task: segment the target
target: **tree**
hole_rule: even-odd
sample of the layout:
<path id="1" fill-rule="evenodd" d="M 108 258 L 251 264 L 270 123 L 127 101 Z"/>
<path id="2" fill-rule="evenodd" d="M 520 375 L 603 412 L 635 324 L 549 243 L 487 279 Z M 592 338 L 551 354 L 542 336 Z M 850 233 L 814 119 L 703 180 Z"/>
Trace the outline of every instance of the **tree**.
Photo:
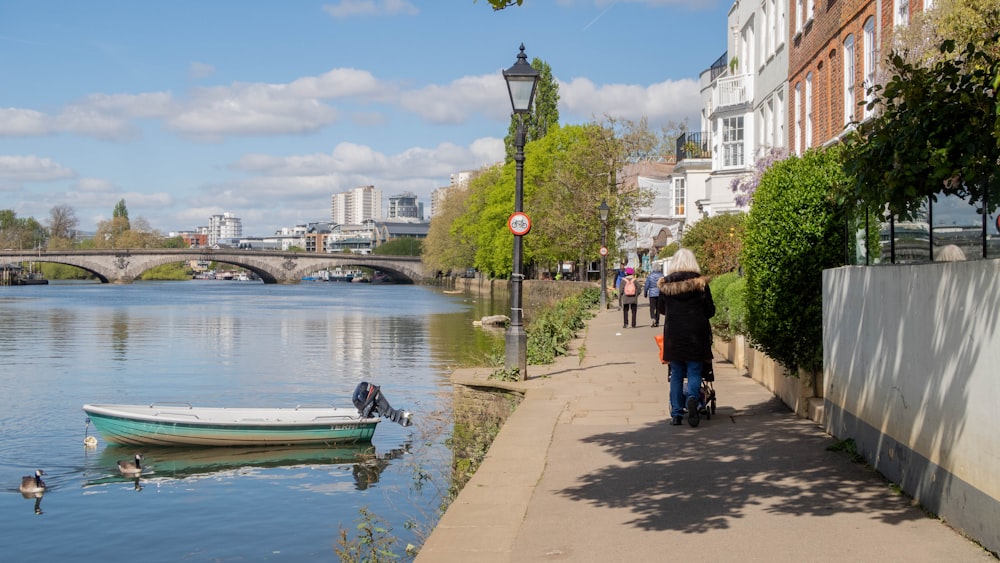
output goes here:
<path id="1" fill-rule="evenodd" d="M 558 85 L 552 74 L 551 67 L 544 61 L 538 58 L 533 58 L 531 65 L 540 75 L 531 111 L 524 118 L 526 133 L 526 143 L 543 138 L 551 128 L 557 127 L 559 123 L 558 103 L 559 99 Z M 519 116 L 512 114 L 507 136 L 505 137 L 506 161 L 512 163 L 515 150 L 515 138 L 518 124 Z"/>
<path id="2" fill-rule="evenodd" d="M 844 262 L 844 210 L 830 195 L 831 190 L 846 182 L 839 146 L 824 150 L 814 149 L 806 152 L 802 157 L 794 156 L 775 164 L 763 176 L 754 197 L 754 204 L 746 219 L 741 262 L 746 278 L 747 330 L 751 343 L 794 373 L 800 366 L 812 372 L 822 368 L 822 273 L 824 269 L 842 266 Z"/>
<path id="3" fill-rule="evenodd" d="M 32 217 L 24 218 L 18 218 L 15 211 L 7 209 L 0 212 L 0 248 L 23 249 L 31 249 L 43 247 L 47 239 L 47 233 L 43 226 Z"/>
<path id="4" fill-rule="evenodd" d="M 476 173 L 470 181 L 470 185 L 463 187 L 453 187 L 447 190 L 447 194 L 440 203 L 440 208 L 430 221 L 428 235 L 422 247 L 422 260 L 426 268 L 432 272 L 445 272 L 465 269 L 475 264 L 475 245 L 469 236 L 468 229 L 463 229 L 460 220 L 467 211 L 469 199 L 473 191 L 477 189 L 472 186 L 483 181 L 478 179 L 490 169 L 482 169 Z M 498 173 L 499 166 L 494 166 L 494 173 Z"/>
<path id="5" fill-rule="evenodd" d="M 489 3 L 495 11 L 499 11 L 511 6 L 521 6 L 524 0 L 489 0 Z"/>
<path id="6" fill-rule="evenodd" d="M 75 238 L 79 221 L 72 206 L 61 204 L 53 207 L 50 211 L 50 216 L 48 228 L 50 236 L 54 239 L 71 240 Z"/>
<path id="7" fill-rule="evenodd" d="M 739 266 L 739 257 L 742 246 L 741 242 L 744 230 L 745 213 L 718 215 L 700 220 L 683 234 L 682 243 L 694 253 L 703 272 L 711 276 L 716 276 L 737 270 Z"/>
<path id="8" fill-rule="evenodd" d="M 854 182 L 839 193 L 843 201 L 859 203 L 871 209 L 881 209 L 884 204 L 892 215 L 908 221 L 918 215 L 928 198 L 935 200 L 938 195 L 953 195 L 975 202 L 986 202 L 990 213 L 1000 204 L 1000 175 L 996 169 L 1000 158 L 1000 116 L 994 84 L 1000 74 L 1000 58 L 970 42 L 957 58 L 945 57 L 928 66 L 909 62 L 898 52 L 890 58 L 891 78 L 886 85 L 874 87 L 872 107 L 880 107 L 882 112 L 848 137 L 845 169 Z M 955 41 L 945 40 L 939 48 L 943 54 L 955 50 Z"/>
<path id="9" fill-rule="evenodd" d="M 415 238 L 396 238 L 388 241 L 378 246 L 372 253 L 378 255 L 405 256 L 419 256 L 422 252 L 422 240 Z"/>

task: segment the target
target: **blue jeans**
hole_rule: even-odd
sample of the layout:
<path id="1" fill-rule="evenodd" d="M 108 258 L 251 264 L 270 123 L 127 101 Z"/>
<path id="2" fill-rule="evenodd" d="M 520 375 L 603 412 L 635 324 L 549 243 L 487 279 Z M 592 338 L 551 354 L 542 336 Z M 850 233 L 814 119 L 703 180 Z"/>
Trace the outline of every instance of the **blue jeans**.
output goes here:
<path id="1" fill-rule="evenodd" d="M 683 416 L 687 396 L 700 397 L 700 390 L 702 378 L 703 361 L 669 361 L 670 375 L 670 393 L 671 417 Z M 687 380 L 687 389 L 684 388 L 685 376 Z"/>

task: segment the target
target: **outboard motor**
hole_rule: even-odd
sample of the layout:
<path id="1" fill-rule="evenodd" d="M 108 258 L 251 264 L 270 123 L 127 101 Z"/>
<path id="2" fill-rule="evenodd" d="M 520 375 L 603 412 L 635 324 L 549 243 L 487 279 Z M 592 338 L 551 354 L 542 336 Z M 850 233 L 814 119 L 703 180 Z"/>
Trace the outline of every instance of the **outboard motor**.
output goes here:
<path id="1" fill-rule="evenodd" d="M 394 409 L 383 396 L 379 386 L 365 382 L 361 382 L 354 391 L 352 400 L 362 419 L 374 416 L 381 416 L 406 427 L 412 424 L 412 414 L 407 411 Z"/>

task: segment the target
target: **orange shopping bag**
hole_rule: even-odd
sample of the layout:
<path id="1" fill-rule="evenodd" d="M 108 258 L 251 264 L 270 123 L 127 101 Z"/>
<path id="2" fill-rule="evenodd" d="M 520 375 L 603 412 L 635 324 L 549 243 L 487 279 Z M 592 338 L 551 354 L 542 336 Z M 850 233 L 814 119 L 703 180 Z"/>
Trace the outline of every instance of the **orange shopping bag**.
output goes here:
<path id="1" fill-rule="evenodd" d="M 659 355 L 660 363 L 663 364 L 669 363 L 663 359 L 663 345 L 664 347 L 663 338 L 663 334 L 658 334 L 653 337 L 656 342 L 659 350 Z"/>

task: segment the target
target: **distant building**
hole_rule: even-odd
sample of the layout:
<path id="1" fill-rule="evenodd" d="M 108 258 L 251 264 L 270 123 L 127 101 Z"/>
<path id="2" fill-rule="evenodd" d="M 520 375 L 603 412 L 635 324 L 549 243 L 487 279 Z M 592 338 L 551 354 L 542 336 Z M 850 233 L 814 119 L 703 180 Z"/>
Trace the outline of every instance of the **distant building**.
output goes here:
<path id="1" fill-rule="evenodd" d="M 444 201 L 452 190 L 462 190 L 467 189 L 472 179 L 479 175 L 479 171 L 462 171 L 451 175 L 449 186 L 438 188 L 431 193 L 431 204 L 430 217 L 435 216 L 441 212 L 442 206 Z"/>
<path id="2" fill-rule="evenodd" d="M 208 246 L 213 246 L 223 241 L 236 239 L 237 240 L 242 237 L 242 223 L 240 219 L 227 212 L 219 215 L 213 215 L 210 217 L 207 235 L 207 242 Z"/>
<path id="3" fill-rule="evenodd" d="M 409 191 L 405 193 L 389 197 L 389 202 L 387 216 L 387 220 L 394 221 L 411 219 L 409 220 L 419 221 L 423 219 L 423 207 L 417 200 L 417 196 Z"/>
<path id="4" fill-rule="evenodd" d="M 333 194 L 331 205 L 331 221 L 336 224 L 360 224 L 368 220 L 382 220 L 382 192 L 371 185 L 358 187 L 346 192 Z"/>

